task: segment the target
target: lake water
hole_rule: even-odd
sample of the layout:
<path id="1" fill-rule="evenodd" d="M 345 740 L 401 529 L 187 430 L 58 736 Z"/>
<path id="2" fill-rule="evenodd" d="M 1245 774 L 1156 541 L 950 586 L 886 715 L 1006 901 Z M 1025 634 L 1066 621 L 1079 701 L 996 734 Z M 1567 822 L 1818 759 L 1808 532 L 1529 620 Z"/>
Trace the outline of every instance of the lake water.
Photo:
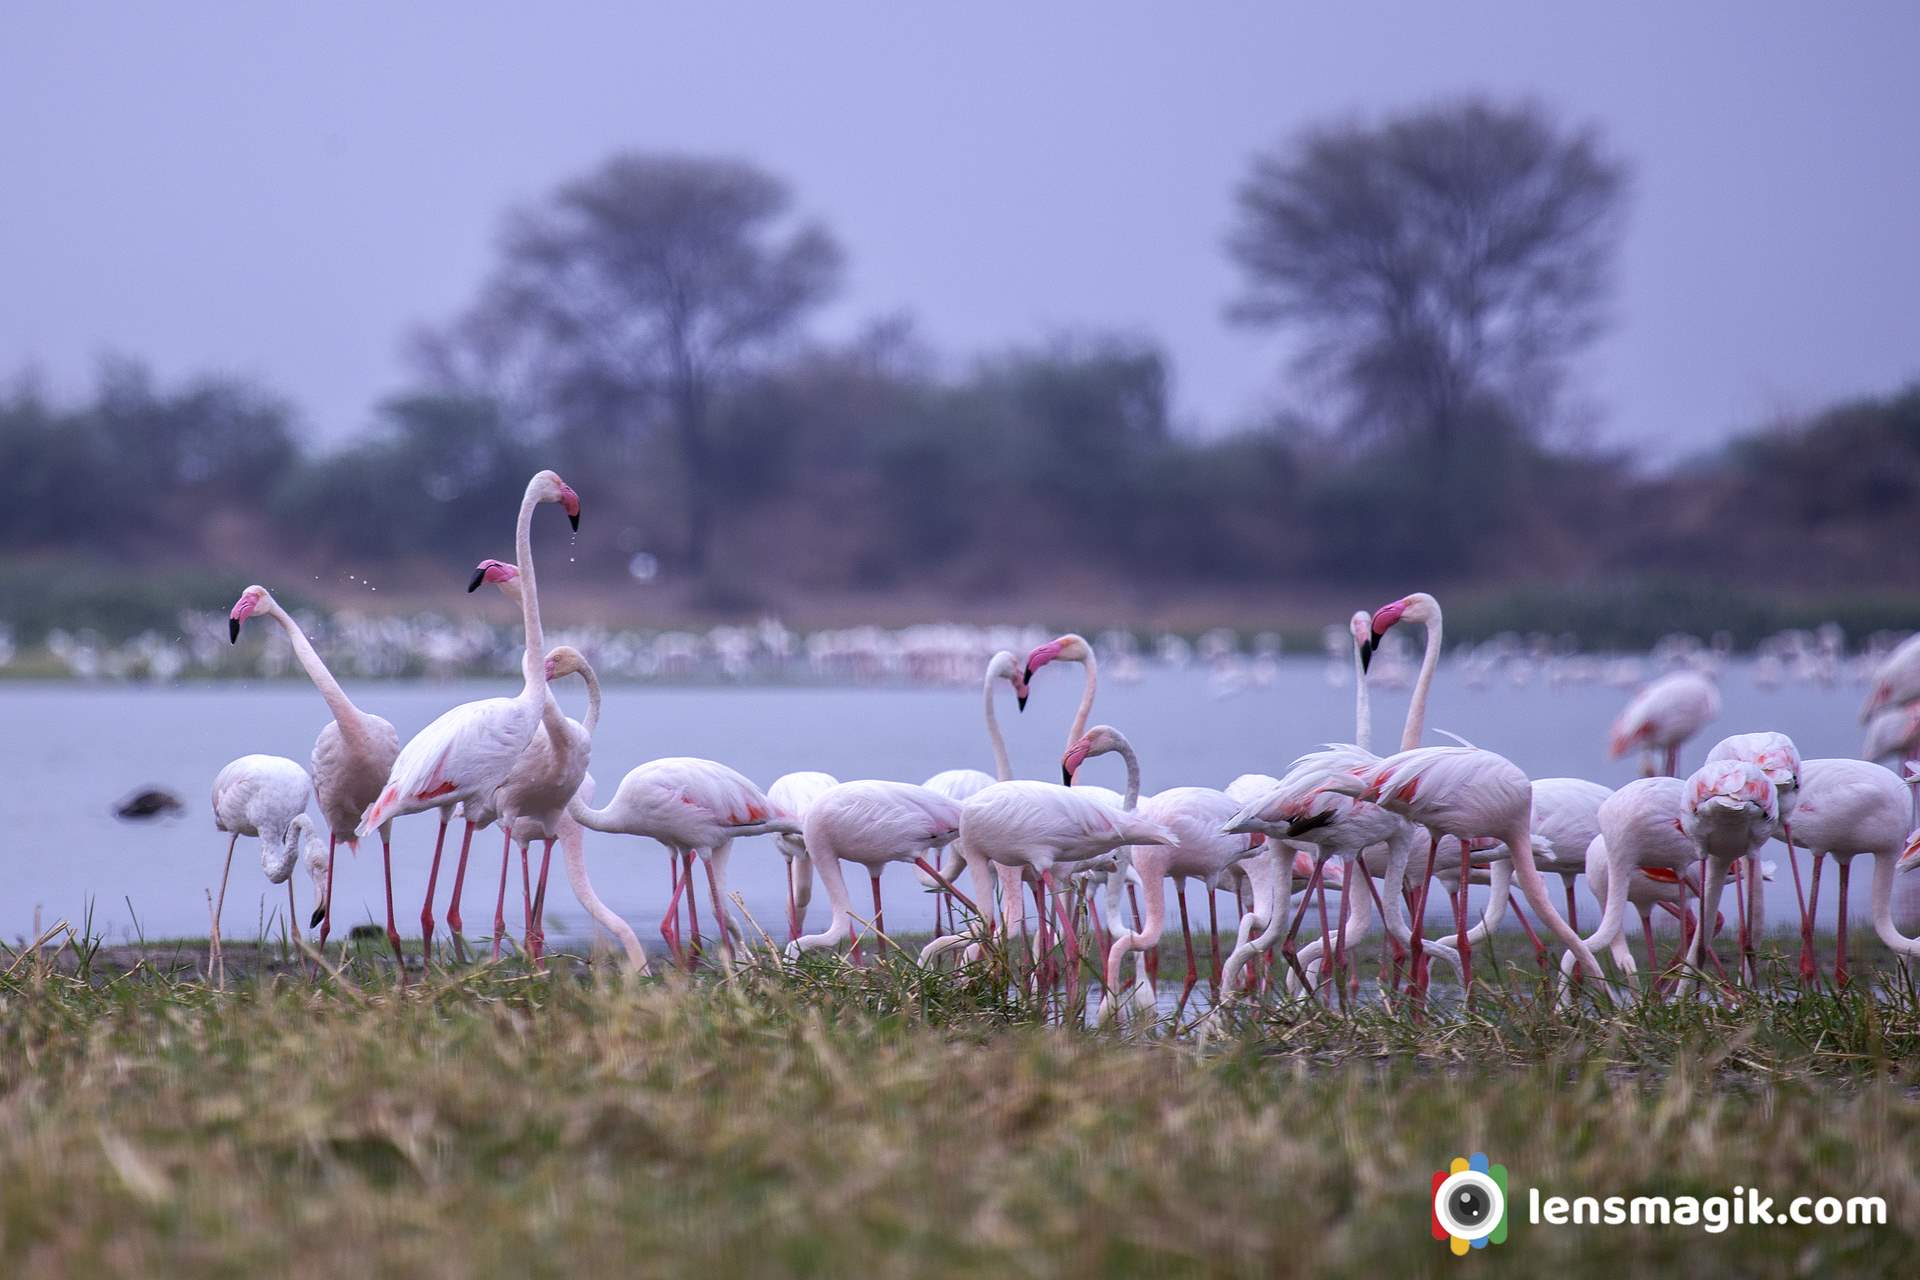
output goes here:
<path id="1" fill-rule="evenodd" d="M 254 751 L 306 760 L 327 712 L 309 683 L 289 681 L 157 687 L 73 683 L 0 685 L 0 769 L 5 777 L 9 875 L 0 902 L 0 935 L 23 937 L 35 918 L 79 920 L 92 898 L 94 927 L 111 941 L 131 940 L 136 919 L 147 938 L 206 934 L 206 889 L 217 887 L 226 838 L 213 831 L 207 800 L 212 777 L 228 759 Z M 919 781 L 943 768 L 991 768 L 977 688 L 619 687 L 609 689 L 592 763 L 604 799 L 629 767 L 662 755 L 701 755 L 729 763 L 763 785 L 790 769 L 822 769 L 841 778 L 882 777 Z M 1221 786 L 1243 771 L 1278 773 L 1300 751 L 1352 736 L 1351 689 L 1335 687 L 1322 660 L 1282 660 L 1270 685 L 1219 697 L 1202 670 L 1148 667 L 1139 683 L 1102 685 L 1094 719 L 1122 727 L 1140 751 L 1146 791 L 1181 785 Z M 1628 693 L 1599 684 L 1467 687 L 1450 665 L 1440 669 L 1428 725 L 1505 753 L 1535 776 L 1580 775 L 1614 786 L 1634 778 L 1634 761 L 1605 759 L 1605 731 Z M 1854 754 L 1860 743 L 1858 686 L 1796 683 L 1765 689 L 1737 662 L 1723 674 L 1724 716 L 1683 755 L 1685 772 L 1720 734 L 1768 727 L 1790 732 L 1806 757 Z M 657 844 L 589 832 L 586 854 L 597 891 L 654 948 L 668 890 L 667 862 Z M 1053 779 L 1079 689 L 1079 669 L 1064 664 L 1041 673 L 1023 716 L 1004 695 L 1000 708 L 1018 776 Z M 363 683 L 351 690 L 364 707 L 392 719 L 404 739 L 453 703 L 513 691 L 505 682 Z M 783 863 L 767 838 L 739 841 L 732 861 L 734 883 L 761 924 L 784 933 Z M 429 813 L 395 823 L 396 910 L 405 934 L 415 934 L 436 822 Z M 226 902 L 225 933 L 250 939 L 286 894 L 264 882 L 252 840 L 242 840 Z M 356 861 L 342 853 L 336 873 L 336 927 L 384 918 L 378 844 Z M 165 786 L 187 802 L 185 818 L 139 825 L 116 821 L 109 809 L 129 789 Z M 498 836 L 477 836 L 464 913 L 470 926 L 490 918 L 490 887 L 498 884 Z M 892 868 L 885 879 L 890 928 L 927 928 L 932 914 L 909 870 Z M 555 867 L 549 935 L 582 937 L 589 923 Z M 1406 692 L 1375 691 L 1376 743 L 1396 743 Z M 1770 894 L 1770 922 L 1793 919 L 1793 886 L 1783 862 Z M 1084 780 L 1122 786 L 1119 757 L 1090 761 Z M 454 827 L 436 917 L 442 916 L 459 827 Z M 573 715 L 583 714 L 577 680 L 562 696 Z M 301 914 L 310 910 L 310 885 L 297 877 Z M 1867 878 L 1863 873 L 1854 901 L 1864 913 Z M 811 919 L 825 919 L 825 900 L 817 894 Z"/>

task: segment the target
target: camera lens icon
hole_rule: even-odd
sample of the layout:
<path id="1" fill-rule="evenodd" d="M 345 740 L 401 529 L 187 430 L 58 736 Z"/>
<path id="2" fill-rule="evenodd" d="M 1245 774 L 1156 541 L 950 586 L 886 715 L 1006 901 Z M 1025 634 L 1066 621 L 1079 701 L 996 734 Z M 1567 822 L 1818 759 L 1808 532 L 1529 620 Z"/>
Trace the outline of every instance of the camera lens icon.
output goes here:
<path id="1" fill-rule="evenodd" d="M 1432 1183 L 1432 1233 L 1435 1239 L 1449 1240 L 1452 1252 L 1457 1255 L 1492 1244 L 1504 1243 L 1506 1236 L 1506 1206 L 1507 1172 L 1504 1165 L 1490 1164 L 1483 1152 L 1453 1160 L 1448 1169 L 1434 1173 Z"/>

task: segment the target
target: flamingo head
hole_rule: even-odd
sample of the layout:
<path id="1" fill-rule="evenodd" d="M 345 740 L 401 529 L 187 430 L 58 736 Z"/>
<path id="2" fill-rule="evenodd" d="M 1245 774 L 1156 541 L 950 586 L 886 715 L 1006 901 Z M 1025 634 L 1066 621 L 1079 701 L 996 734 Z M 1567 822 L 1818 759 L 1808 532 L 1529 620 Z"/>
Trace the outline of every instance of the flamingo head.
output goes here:
<path id="1" fill-rule="evenodd" d="M 552 470 L 543 470 L 533 478 L 539 500 L 545 502 L 558 502 L 564 509 L 574 530 L 579 528 L 580 504 L 577 493 Z"/>
<path id="2" fill-rule="evenodd" d="M 1779 814 L 1777 794 L 1773 784 L 1758 765 L 1744 760 L 1710 761 L 1688 779 L 1683 799 L 1682 830 L 1692 838 L 1700 839 L 1710 824 L 1739 815 L 1751 820 L 1756 818 L 1777 823 Z"/>
<path id="3" fill-rule="evenodd" d="M 230 643 L 236 643 L 243 623 L 249 617 L 270 597 L 265 587 L 252 584 L 243 591 L 230 612 L 229 627 Z"/>
<path id="4" fill-rule="evenodd" d="M 1349 621 L 1349 629 L 1357 651 L 1361 653 L 1363 664 L 1370 658 L 1369 649 L 1372 642 L 1371 623 L 1371 615 L 1363 611 L 1355 611 Z"/>
<path id="5" fill-rule="evenodd" d="M 545 677 L 549 682 L 569 674 L 584 674 L 590 669 L 583 655 L 571 646 L 564 645 L 556 647 L 548 653 L 545 662 Z"/>
<path id="6" fill-rule="evenodd" d="M 1028 694 L 1028 687 L 1022 675 L 1018 660 L 1008 651 L 1002 650 L 995 653 L 989 660 L 986 676 L 989 683 L 998 679 L 1005 679 L 1014 690 L 1019 705 L 1023 710 Z"/>
<path id="7" fill-rule="evenodd" d="M 516 565 L 488 558 L 477 565 L 467 589 L 469 593 L 476 591 L 484 582 L 502 586 L 517 581 L 519 574 Z"/>
<path id="8" fill-rule="evenodd" d="M 1117 751 L 1126 745 L 1126 740 L 1117 729 L 1107 725 L 1097 725 L 1089 730 L 1065 752 L 1062 758 L 1063 785 L 1071 786 L 1079 768 L 1091 756 Z"/>
<path id="9" fill-rule="evenodd" d="M 1068 633 L 1033 649 L 1027 657 L 1022 675 L 1023 682 L 1030 684 L 1035 672 L 1049 663 L 1058 660 L 1084 663 L 1092 658 L 1091 646 L 1081 635 Z M 1024 709 L 1024 697 L 1021 704 Z"/>
<path id="10" fill-rule="evenodd" d="M 1910 834 L 1900 857 L 1896 864 L 1896 871 L 1911 871 L 1920 866 L 1920 829 Z"/>
<path id="11" fill-rule="evenodd" d="M 1415 592 L 1381 607 L 1374 612 L 1370 621 L 1368 638 L 1361 651 L 1363 671 L 1369 666 L 1372 653 L 1378 649 L 1387 631 L 1402 621 L 1431 622 L 1439 618 L 1439 607 L 1435 598 L 1425 592 Z"/>

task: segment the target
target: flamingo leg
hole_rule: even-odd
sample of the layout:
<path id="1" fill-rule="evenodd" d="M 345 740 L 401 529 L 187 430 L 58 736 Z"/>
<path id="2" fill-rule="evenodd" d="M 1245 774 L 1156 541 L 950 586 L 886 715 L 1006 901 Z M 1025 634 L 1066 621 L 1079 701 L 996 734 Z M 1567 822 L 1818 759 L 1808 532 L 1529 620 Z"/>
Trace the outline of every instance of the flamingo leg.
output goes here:
<path id="1" fill-rule="evenodd" d="M 297 943 L 302 939 L 295 904 L 293 882 L 293 877 L 290 875 L 287 881 L 288 911 L 288 920 L 293 939 Z"/>
<path id="2" fill-rule="evenodd" d="M 1640 910 L 1647 957 L 1649 986 L 1656 987 L 1659 971 L 1659 962 L 1656 949 L 1654 928 L 1651 908 L 1642 906 Z"/>
<path id="3" fill-rule="evenodd" d="M 1076 920 L 1077 910 L 1073 900 L 1074 896 L 1070 888 L 1067 893 L 1057 895 L 1053 899 L 1057 919 L 1061 928 L 1067 968 L 1067 998 L 1070 1005 L 1077 994 L 1079 961 L 1079 950 Z"/>
<path id="4" fill-rule="evenodd" d="M 1679 747 L 1677 743 L 1666 747 L 1664 763 L 1664 776 L 1677 777 Z"/>
<path id="5" fill-rule="evenodd" d="M 1573 877 L 1563 877 L 1563 883 L 1567 908 L 1567 919 L 1570 927 L 1577 933 L 1579 929 L 1577 906 L 1577 899 Z"/>
<path id="6" fill-rule="evenodd" d="M 1472 989 L 1471 947 L 1468 939 L 1467 908 L 1470 889 L 1470 873 L 1469 852 L 1463 841 L 1462 848 L 1461 877 L 1454 900 L 1457 947 L 1459 951 L 1463 999 L 1471 1005 Z"/>
<path id="7" fill-rule="evenodd" d="M 1221 973 L 1223 958 L 1220 953 L 1217 905 L 1217 891 L 1209 885 L 1207 892 L 1209 915 L 1210 994 L 1213 1001 L 1218 1004 L 1220 996 Z"/>
<path id="8" fill-rule="evenodd" d="M 224 959 L 220 936 L 220 922 L 224 907 L 224 898 L 230 874 L 232 858 L 239 834 L 233 833 L 230 837 L 220 888 L 214 911 L 210 944 L 209 969 L 218 971 L 220 983 L 224 984 Z"/>
<path id="9" fill-rule="evenodd" d="M 544 955 L 544 901 L 548 880 L 551 856 L 555 841 L 554 837 L 547 837 L 544 841 L 542 865 L 534 895 L 531 914 L 532 927 L 528 940 L 534 959 L 538 960 Z"/>
<path id="10" fill-rule="evenodd" d="M 873 906 L 872 928 L 876 936 L 876 956 L 884 951 L 887 940 L 885 934 L 880 871 L 877 867 L 870 870 L 870 883 Z"/>
<path id="11" fill-rule="evenodd" d="M 506 925 L 504 914 L 504 902 L 506 891 L 512 844 L 510 831 L 503 833 L 503 849 L 499 887 L 493 924 L 493 935 L 491 957 L 494 961 L 499 961 Z"/>
<path id="12" fill-rule="evenodd" d="M 1836 859 L 1838 870 L 1838 895 L 1837 904 L 1835 982 L 1837 987 L 1845 989 L 1849 984 L 1850 978 L 1847 961 L 1848 927 L 1848 899 L 1851 858 Z"/>
<path id="13" fill-rule="evenodd" d="M 691 884 L 693 872 L 694 853 L 688 849 L 682 856 L 682 876 L 687 885 L 685 900 L 687 907 L 690 932 L 690 941 L 688 947 L 688 955 L 695 964 L 702 952 L 700 928 L 697 907 L 697 895 Z"/>
<path id="14" fill-rule="evenodd" d="M 1318 979 L 1316 986 L 1322 985 L 1328 980 L 1332 966 L 1325 961 L 1332 935 L 1327 911 L 1324 873 L 1315 875 L 1313 898 L 1317 906 L 1320 925 L 1320 952 L 1323 961 L 1318 970 Z"/>
<path id="15" fill-rule="evenodd" d="M 388 939 L 395 956 L 401 983 L 405 983 L 405 963 L 399 934 L 395 922 L 392 885 L 390 840 L 384 833 L 382 837 L 386 908 L 386 930 Z"/>
<path id="16" fill-rule="evenodd" d="M 1127 892 L 1133 915 L 1133 932 L 1137 934 L 1143 929 L 1143 918 L 1136 885 L 1130 880 L 1127 885 Z M 1146 969 L 1149 982 L 1157 984 L 1159 972 L 1159 961 L 1157 946 L 1146 955 Z"/>
<path id="17" fill-rule="evenodd" d="M 1178 902 L 1185 947 L 1186 963 L 1186 974 L 1175 1010 L 1176 1019 L 1182 1013 L 1190 994 L 1198 979 L 1197 963 L 1189 925 L 1188 905 L 1185 892 L 1185 877 L 1175 877 L 1175 895 Z"/>
<path id="18" fill-rule="evenodd" d="M 437 885 L 437 880 L 450 813 L 449 809 L 441 809 L 435 846 L 430 866 L 429 880 L 420 916 L 422 930 L 424 963 L 432 963 L 432 939 L 435 923 L 432 909 Z"/>
<path id="19" fill-rule="evenodd" d="M 677 964 L 687 971 L 691 970 L 691 959 L 682 948 L 678 925 L 679 903 L 687 884 L 680 873 L 678 852 L 669 849 L 669 860 L 672 888 L 668 905 L 660 927 L 661 932 Z"/>
<path id="20" fill-rule="evenodd" d="M 1048 875 L 1044 874 L 1034 882 L 1032 891 L 1038 915 L 1037 934 L 1039 946 L 1039 955 L 1035 965 L 1036 994 L 1044 994 L 1051 986 L 1049 973 L 1053 940 L 1051 934 L 1049 911 Z"/>
<path id="21" fill-rule="evenodd" d="M 1803 983 L 1810 984 L 1818 978 L 1817 947 L 1814 937 L 1814 923 L 1817 917 L 1817 907 L 1825 855 L 1822 851 L 1814 851 L 1811 859 L 1809 892 L 1806 912 L 1803 917 L 1800 968 Z"/>
<path id="22" fill-rule="evenodd" d="M 1409 982 L 1419 992 L 1424 994 L 1426 971 L 1423 941 L 1424 923 L 1427 903 L 1433 877 L 1434 865 L 1437 858 L 1438 833 L 1430 830 L 1429 853 L 1425 870 L 1418 888 L 1412 914 Z"/>
<path id="23" fill-rule="evenodd" d="M 468 864 L 471 843 L 478 826 L 469 819 L 465 824 L 449 907 L 445 918 L 451 935 L 457 959 L 464 962 L 466 958 L 463 935 L 463 920 L 461 912 L 464 889 L 464 880 Z"/>
<path id="24" fill-rule="evenodd" d="M 795 884 L 796 868 L 793 860 L 789 858 L 786 869 L 786 900 L 790 942 L 798 938 L 800 931 L 800 925 Z"/>
<path id="25" fill-rule="evenodd" d="M 530 841 L 521 841 L 520 846 L 520 858 L 523 876 L 523 951 L 531 960 L 532 952 L 533 912 L 532 907 L 533 897 L 531 883 L 529 860 L 529 851 Z"/>

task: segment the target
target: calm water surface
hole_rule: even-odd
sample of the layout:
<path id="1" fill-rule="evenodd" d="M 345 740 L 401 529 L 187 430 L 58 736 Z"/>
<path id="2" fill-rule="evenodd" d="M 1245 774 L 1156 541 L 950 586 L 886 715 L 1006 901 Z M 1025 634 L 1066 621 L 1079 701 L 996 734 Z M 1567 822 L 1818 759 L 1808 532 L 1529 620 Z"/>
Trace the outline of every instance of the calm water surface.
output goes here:
<path id="1" fill-rule="evenodd" d="M 327 712 L 309 683 L 288 681 L 161 688 L 71 684 L 0 684 L 0 770 L 7 781 L 5 827 L 15 844 L 0 910 L 0 935 L 22 937 L 35 918 L 79 920 L 92 899 L 94 927 L 111 941 L 131 940 L 136 922 L 148 938 L 206 934 L 206 889 L 217 887 L 226 838 L 213 831 L 208 799 L 212 777 L 226 761 L 251 751 L 287 755 L 305 764 Z M 604 798 L 633 765 L 664 755 L 707 756 L 730 764 L 764 785 L 790 769 L 823 769 L 841 778 L 880 777 L 919 781 L 943 768 L 991 768 L 977 689 L 617 687 L 609 690 L 591 767 Z M 1094 718 L 1123 728 L 1140 752 L 1146 791 L 1181 785 L 1221 786 L 1245 770 L 1278 773 L 1302 749 L 1352 736 L 1351 689 L 1334 687 L 1321 660 L 1284 661 L 1272 686 L 1215 698 L 1202 671 L 1150 669 L 1140 683 L 1102 687 Z M 1429 713 L 1429 742 L 1441 728 L 1510 756 L 1535 776 L 1579 775 L 1617 786 L 1635 776 L 1633 762 L 1605 759 L 1605 730 L 1628 694 L 1599 685 L 1468 688 L 1443 665 Z M 1744 666 L 1723 675 L 1724 716 L 1683 757 L 1684 772 L 1720 734 L 1767 727 L 1790 732 L 1806 757 L 1853 754 L 1859 746 L 1857 687 L 1758 689 Z M 652 944 L 669 885 L 659 845 L 589 832 L 587 858 L 598 893 Z M 1080 685 L 1077 667 L 1042 672 L 1023 716 L 1003 697 L 1002 716 L 1018 776 L 1054 779 Z M 363 707 L 392 719 L 404 739 L 457 701 L 513 692 L 503 681 L 435 684 L 363 683 L 350 690 Z M 396 909 L 404 934 L 415 935 L 436 822 L 425 813 L 395 823 Z M 780 859 L 767 838 L 735 845 L 733 882 L 760 923 L 775 929 L 785 918 Z M 284 889 L 266 885 L 251 840 L 242 840 L 226 902 L 227 936 L 250 938 L 285 899 Z M 337 922 L 344 924 L 384 918 L 378 845 L 355 861 L 342 852 L 336 875 Z M 185 799 L 186 818 L 143 825 L 119 823 L 109 809 L 126 790 L 147 785 L 165 786 Z M 464 914 L 469 924 L 490 919 L 490 886 L 498 886 L 498 836 L 477 836 Z M 889 926 L 925 929 L 932 915 L 910 872 L 894 867 L 886 877 Z M 549 932 L 582 937 L 589 924 L 555 868 Z M 1375 691 L 1376 745 L 1396 743 L 1406 693 Z M 1783 862 L 1771 891 L 1769 920 L 1791 919 L 1794 890 Z M 1119 788 L 1124 782 L 1117 756 L 1091 761 L 1082 777 Z M 577 680 L 562 695 L 572 715 L 584 713 Z M 301 914 L 310 909 L 310 885 L 296 872 Z M 826 903 L 817 895 L 811 918 L 823 921 Z"/>

